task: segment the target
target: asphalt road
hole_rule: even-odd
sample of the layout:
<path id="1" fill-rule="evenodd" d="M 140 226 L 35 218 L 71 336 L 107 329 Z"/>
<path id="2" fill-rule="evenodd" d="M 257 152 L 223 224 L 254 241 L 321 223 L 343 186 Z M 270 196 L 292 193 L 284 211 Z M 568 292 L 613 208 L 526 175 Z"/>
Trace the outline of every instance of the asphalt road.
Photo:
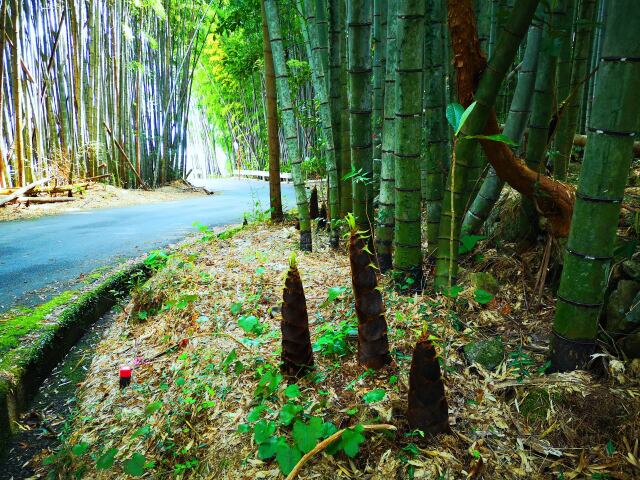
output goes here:
<path id="1" fill-rule="evenodd" d="M 269 208 L 268 182 L 231 179 L 206 180 L 207 188 L 215 191 L 216 195 L 190 198 L 185 200 L 128 207 L 81 211 L 29 220 L 0 222 L 0 313 L 15 305 L 29 305 L 46 301 L 57 292 L 68 288 L 79 281 L 79 277 L 101 267 L 134 257 L 177 241 L 194 231 L 193 222 L 199 222 L 213 227 L 241 222 L 244 215 L 257 208 L 263 211 Z M 292 185 L 282 184 L 283 201 L 288 208 L 294 205 Z"/>

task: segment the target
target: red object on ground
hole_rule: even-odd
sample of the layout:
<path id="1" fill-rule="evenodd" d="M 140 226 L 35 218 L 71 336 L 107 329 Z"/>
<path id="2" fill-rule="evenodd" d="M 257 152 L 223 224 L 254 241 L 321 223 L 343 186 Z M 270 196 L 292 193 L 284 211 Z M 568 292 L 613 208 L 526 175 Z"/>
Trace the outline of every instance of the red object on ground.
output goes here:
<path id="1" fill-rule="evenodd" d="M 132 373 L 132 368 L 128 366 L 122 366 L 120 369 L 119 377 L 120 381 L 120 388 L 124 388 L 130 385 L 131 381 Z"/>

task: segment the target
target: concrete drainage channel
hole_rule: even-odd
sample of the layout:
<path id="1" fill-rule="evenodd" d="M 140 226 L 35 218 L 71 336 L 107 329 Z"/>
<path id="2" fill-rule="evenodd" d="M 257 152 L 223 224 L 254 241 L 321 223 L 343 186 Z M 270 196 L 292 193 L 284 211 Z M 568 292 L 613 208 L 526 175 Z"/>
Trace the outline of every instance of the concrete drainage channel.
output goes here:
<path id="1" fill-rule="evenodd" d="M 137 261 L 127 265 L 89 288 L 54 315 L 56 319 L 48 328 L 44 329 L 27 343 L 12 351 L 11 368 L 0 368 L 0 458 L 5 457 L 5 451 L 12 434 L 18 432 L 18 421 L 21 415 L 26 412 L 45 379 L 64 358 L 90 328 L 120 301 L 128 295 L 135 279 L 148 278 L 149 272 L 143 261 Z"/>

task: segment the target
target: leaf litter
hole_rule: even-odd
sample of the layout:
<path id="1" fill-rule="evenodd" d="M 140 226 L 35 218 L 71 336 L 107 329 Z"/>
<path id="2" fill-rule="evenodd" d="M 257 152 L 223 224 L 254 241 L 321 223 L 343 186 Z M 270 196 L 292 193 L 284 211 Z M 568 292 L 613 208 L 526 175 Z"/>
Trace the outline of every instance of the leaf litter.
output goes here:
<path id="1" fill-rule="evenodd" d="M 257 224 L 222 235 L 208 235 L 184 243 L 146 284 L 137 286 L 130 302 L 99 344 L 87 378 L 79 388 L 78 409 L 71 421 L 64 449 L 46 458 L 44 470 L 61 478 L 77 475 L 95 479 L 140 477 L 159 478 L 274 479 L 289 473 L 302 456 L 343 428 L 345 435 L 307 460 L 296 476 L 301 479 L 514 478 L 633 478 L 640 475 L 638 438 L 640 430 L 640 366 L 637 361 L 623 363 L 606 354 L 599 356 L 600 371 L 545 375 L 545 353 L 553 315 L 552 297 L 546 291 L 538 310 L 530 296 L 541 251 L 535 249 L 517 257 L 487 249 L 481 259 L 468 257 L 466 271 L 488 271 L 500 281 L 501 289 L 490 302 L 464 283 L 452 297 L 400 294 L 382 279 L 392 363 L 376 372 L 357 365 L 356 322 L 347 251 L 297 252 L 299 269 L 305 289 L 316 368 L 294 384 L 280 374 L 280 302 L 291 253 L 296 251 L 298 233 L 292 226 Z M 446 389 L 452 433 L 429 439 L 409 429 L 405 416 L 411 351 L 426 325 L 438 352 Z M 507 355 L 494 372 L 466 361 L 462 349 L 466 343 L 500 336 Z M 134 366 L 132 386 L 119 390 L 117 369 L 124 364 Z M 377 424 L 392 424 L 397 431 L 362 429 Z M 327 242 L 315 237 L 315 245 Z"/>

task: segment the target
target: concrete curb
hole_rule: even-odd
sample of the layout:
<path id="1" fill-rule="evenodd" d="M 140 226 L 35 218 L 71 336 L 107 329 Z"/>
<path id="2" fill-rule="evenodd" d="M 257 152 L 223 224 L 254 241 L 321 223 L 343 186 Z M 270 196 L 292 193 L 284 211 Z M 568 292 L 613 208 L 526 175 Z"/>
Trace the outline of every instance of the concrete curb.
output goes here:
<path id="1" fill-rule="evenodd" d="M 91 325 L 114 306 L 116 302 L 128 294 L 131 288 L 131 280 L 141 274 L 145 279 L 150 273 L 142 260 L 123 268 L 87 290 L 74 299 L 57 316 L 57 321 L 54 327 L 44 331 L 25 348 L 20 348 L 14 367 L 9 371 L 0 371 L 0 455 L 4 453 L 7 441 L 15 430 L 16 422 L 21 414 L 28 408 L 29 403 L 46 377 L 63 358 Z"/>

